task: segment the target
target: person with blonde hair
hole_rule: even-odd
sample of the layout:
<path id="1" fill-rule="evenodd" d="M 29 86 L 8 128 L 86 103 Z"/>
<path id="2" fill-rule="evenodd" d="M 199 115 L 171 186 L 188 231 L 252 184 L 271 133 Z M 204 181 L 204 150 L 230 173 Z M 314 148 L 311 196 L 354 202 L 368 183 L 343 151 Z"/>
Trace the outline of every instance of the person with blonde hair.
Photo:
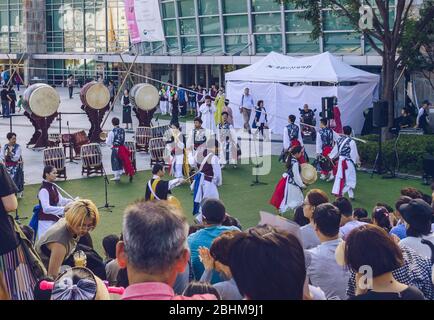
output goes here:
<path id="1" fill-rule="evenodd" d="M 43 262 L 48 271 L 49 276 L 56 278 L 60 270 L 61 264 L 74 253 L 79 239 L 95 229 L 99 221 L 99 213 L 97 208 L 91 200 L 81 199 L 73 202 L 65 207 L 65 218 L 61 219 L 48 230 L 37 242 L 35 247 Z"/>

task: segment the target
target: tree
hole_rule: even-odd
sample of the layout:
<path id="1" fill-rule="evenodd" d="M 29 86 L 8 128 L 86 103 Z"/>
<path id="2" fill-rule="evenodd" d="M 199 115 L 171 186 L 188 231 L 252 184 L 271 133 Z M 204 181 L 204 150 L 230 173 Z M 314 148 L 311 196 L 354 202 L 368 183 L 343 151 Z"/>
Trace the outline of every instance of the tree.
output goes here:
<path id="1" fill-rule="evenodd" d="M 424 16 L 430 13 L 429 9 L 434 7 L 434 0 L 424 1 L 423 6 L 420 11 L 418 17 L 411 17 L 405 26 L 400 53 L 399 53 L 402 58 L 402 65 L 405 66 L 408 73 L 418 72 L 428 80 L 432 88 L 434 89 L 434 79 L 432 78 L 434 74 L 434 18 L 424 26 L 423 32 L 420 32 L 420 20 L 425 21 Z"/>
<path id="2" fill-rule="evenodd" d="M 389 126 L 393 126 L 394 114 L 394 90 L 395 74 L 398 66 L 402 61 L 402 57 L 398 55 L 403 39 L 403 34 L 413 6 L 414 0 L 395 0 L 395 7 L 396 17 L 389 9 L 394 0 L 385 1 L 379 0 L 367 0 L 363 1 L 355 0 L 323 0 L 319 1 L 303 0 L 274 0 L 283 4 L 288 3 L 294 4 L 297 9 L 305 9 L 299 14 L 305 19 L 310 21 L 313 25 L 312 38 L 316 39 L 323 34 L 322 23 L 322 9 L 327 8 L 333 8 L 341 16 L 345 17 L 354 28 L 363 34 L 364 38 L 382 58 L 382 78 L 383 82 L 382 93 L 382 99 L 388 101 L 389 105 Z M 359 10 L 362 5 L 368 6 L 372 10 L 373 16 L 373 23 L 371 29 L 361 29 L 359 25 L 359 21 L 361 17 Z M 416 27 L 419 32 L 425 32 L 429 24 L 434 18 L 434 5 L 427 8 L 423 18 L 416 22 Z"/>

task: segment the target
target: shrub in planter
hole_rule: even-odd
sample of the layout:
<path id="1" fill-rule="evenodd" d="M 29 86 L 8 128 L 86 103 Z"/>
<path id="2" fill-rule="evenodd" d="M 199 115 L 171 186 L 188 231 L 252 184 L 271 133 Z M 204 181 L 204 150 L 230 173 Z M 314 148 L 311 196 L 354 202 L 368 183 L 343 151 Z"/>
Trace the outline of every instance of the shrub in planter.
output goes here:
<path id="1" fill-rule="evenodd" d="M 386 141 L 382 144 L 383 158 L 383 162 L 386 168 L 394 170 L 398 168 L 400 172 L 421 174 L 423 171 L 423 158 L 425 154 L 434 154 L 434 135 L 425 135 L 421 136 L 415 135 L 403 135 L 399 138 L 398 142 L 394 139 Z M 366 167 L 373 167 L 378 150 L 378 135 L 370 135 L 362 137 L 368 142 L 365 144 L 357 141 L 357 144 L 362 165 Z M 395 152 L 395 145 L 397 142 L 396 149 L 398 156 Z"/>

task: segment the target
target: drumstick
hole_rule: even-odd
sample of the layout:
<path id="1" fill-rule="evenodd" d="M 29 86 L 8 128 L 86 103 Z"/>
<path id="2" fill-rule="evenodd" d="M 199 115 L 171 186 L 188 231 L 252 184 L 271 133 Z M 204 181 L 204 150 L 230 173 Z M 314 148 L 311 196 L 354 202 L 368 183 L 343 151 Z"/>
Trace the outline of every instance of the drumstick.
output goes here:
<path id="1" fill-rule="evenodd" d="M 52 184 L 54 185 L 67 196 L 72 200 L 74 200 L 74 197 L 73 197 L 67 192 L 59 186 L 53 182 Z"/>
<path id="2" fill-rule="evenodd" d="M 184 181 L 186 181 L 190 179 L 199 173 L 201 173 L 201 171 L 197 171 L 196 173 L 191 176 L 184 179 Z"/>

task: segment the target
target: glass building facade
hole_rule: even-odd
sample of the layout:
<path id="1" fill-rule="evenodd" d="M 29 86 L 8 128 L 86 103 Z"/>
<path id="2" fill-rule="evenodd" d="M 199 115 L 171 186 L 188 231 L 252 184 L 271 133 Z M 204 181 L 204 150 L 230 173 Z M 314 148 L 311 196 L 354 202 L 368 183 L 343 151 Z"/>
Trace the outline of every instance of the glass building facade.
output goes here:
<path id="1" fill-rule="evenodd" d="M 22 0 L 0 0 L 0 53 L 15 53 L 23 51 L 23 19 Z"/>
<path id="2" fill-rule="evenodd" d="M 201 57 L 200 62 L 194 63 L 194 77 L 188 74 L 187 78 L 201 81 L 204 77 L 202 72 L 206 73 L 207 82 L 222 78 L 221 74 L 228 69 L 228 65 L 247 64 L 253 61 L 221 62 L 230 57 L 252 57 L 264 55 L 272 51 L 290 55 L 310 55 L 328 51 L 337 55 L 358 57 L 377 56 L 377 54 L 361 36 L 336 9 L 323 9 L 322 14 L 323 37 L 316 39 L 311 39 L 312 24 L 300 16 L 301 9 L 297 9 L 291 4 L 281 5 L 274 0 L 159 0 L 165 38 L 165 42 L 143 43 L 139 45 L 139 55 L 146 56 L 171 57 L 170 63 L 157 61 L 148 63 L 157 65 L 151 72 L 162 72 L 161 78 L 173 77 L 177 73 L 187 74 L 192 72 L 192 61 L 188 59 L 190 68 L 184 68 L 187 64 L 180 57 Z M 105 72 L 120 70 L 122 61 L 105 62 L 101 68 L 101 56 L 127 51 L 130 45 L 125 15 L 124 0 L 45 0 L 46 53 L 38 53 L 38 59 L 46 58 L 49 82 L 63 81 L 67 73 L 72 72 L 79 73 L 84 81 L 103 68 Z M 24 16 L 22 0 L 0 0 L 0 54 L 25 52 L 23 45 L 23 22 Z M 220 62 L 208 62 L 205 57 L 218 57 Z M 395 12 L 394 0 L 390 0 L 391 13 Z M 367 59 L 359 65 L 369 65 Z M 182 64 L 181 70 L 175 64 Z"/>

